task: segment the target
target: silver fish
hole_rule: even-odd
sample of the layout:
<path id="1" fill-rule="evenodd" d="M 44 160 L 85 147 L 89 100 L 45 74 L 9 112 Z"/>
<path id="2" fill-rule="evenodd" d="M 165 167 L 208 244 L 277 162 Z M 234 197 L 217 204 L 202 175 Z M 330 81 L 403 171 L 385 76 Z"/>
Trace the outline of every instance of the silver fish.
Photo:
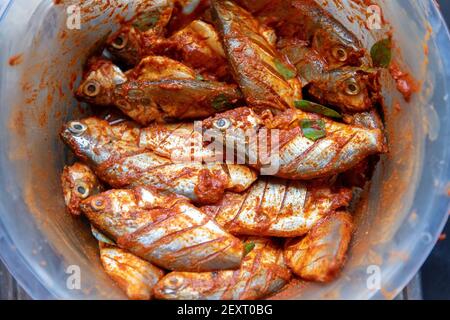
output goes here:
<path id="1" fill-rule="evenodd" d="M 144 57 L 162 51 L 161 45 L 164 41 L 165 28 L 171 19 L 174 7 L 174 0 L 154 0 L 145 2 L 146 7 L 131 21 L 123 26 L 109 37 L 106 42 L 106 49 L 113 55 L 115 59 L 129 66 L 133 66 L 139 63 Z"/>
<path id="2" fill-rule="evenodd" d="M 230 1 L 224 1 L 212 0 L 212 13 L 216 26 L 219 31 L 234 77 L 240 86 L 249 106 L 260 109 L 283 110 L 294 107 L 294 100 L 301 100 L 301 82 L 297 79 L 295 68 L 278 53 L 275 48 L 264 36 L 264 29 L 254 17 L 247 11 Z"/>
<path id="3" fill-rule="evenodd" d="M 241 100 L 242 94 L 235 85 L 212 81 L 205 81 L 177 76 L 181 65 L 175 61 L 169 65 L 176 68 L 169 73 L 166 69 L 159 79 L 148 80 L 146 76 L 138 73 L 146 69 L 137 65 L 138 71 L 132 70 L 126 74 L 110 62 L 102 61 L 92 66 L 76 92 L 76 97 L 81 101 L 100 106 L 108 106 L 113 105 L 141 125 L 147 125 L 154 121 L 162 122 L 172 119 L 184 119 L 205 118 L 214 114 L 228 109 Z M 147 70 L 151 66 L 145 59 L 144 62 Z M 183 70 L 184 76 L 187 72 Z"/>
<path id="4" fill-rule="evenodd" d="M 148 300 L 152 298 L 154 285 L 164 276 L 164 271 L 148 262 L 124 250 L 117 247 L 113 241 L 108 238 L 92 226 L 92 233 L 99 243 L 100 260 L 105 271 L 118 285 L 130 299 Z M 62 180 L 63 192 L 70 212 L 77 215 L 81 214 L 81 210 L 80 205 L 82 201 L 89 197 L 102 192 L 103 188 L 96 176 L 88 166 L 78 162 L 73 165 L 65 167 L 62 176 Z"/>
<path id="5" fill-rule="evenodd" d="M 188 272 L 173 272 L 168 274 L 159 282 L 155 288 L 155 296 L 160 299 L 179 300 L 187 299 L 192 300 L 250 300 L 263 298 L 275 293 L 284 287 L 290 280 L 291 274 L 284 261 L 282 251 L 273 240 L 261 238 L 250 238 L 245 241 L 245 246 L 247 253 L 239 270 L 227 270 L 223 271 L 194 273 Z"/>
<path id="6" fill-rule="evenodd" d="M 347 115 L 348 120 L 344 118 L 345 121 L 353 125 L 371 129 L 378 129 L 382 130 L 386 129 L 381 118 L 379 114 L 375 109 L 370 110 L 370 111 Z"/>
<path id="7" fill-rule="evenodd" d="M 261 20 L 276 27 L 278 33 L 281 37 L 298 39 L 309 42 L 311 48 L 318 52 L 320 56 L 324 57 L 330 69 L 333 69 L 345 66 L 359 66 L 368 62 L 364 49 L 359 39 L 349 30 L 333 16 L 319 5 L 315 0 L 255 0 L 255 4 L 249 5 L 249 0 L 239 0 L 245 5 Z"/>
<path id="8" fill-rule="evenodd" d="M 223 163 L 223 168 L 227 173 L 231 182 L 227 190 L 234 192 L 242 192 L 248 189 L 257 178 L 256 172 L 247 166 L 228 163 L 223 150 L 212 148 L 205 148 L 203 144 L 204 137 L 201 128 L 196 128 L 196 123 L 189 123 L 167 124 L 153 124 L 141 130 L 139 145 L 147 149 L 151 150 L 156 154 L 163 157 L 172 159 L 178 163 L 189 162 L 197 162 L 204 163 L 208 166 L 214 165 L 214 163 Z"/>
<path id="9" fill-rule="evenodd" d="M 203 121 L 203 130 L 214 129 L 228 147 L 238 145 L 245 146 L 236 150 L 244 150 L 244 154 L 240 155 L 240 159 L 249 159 L 247 164 L 259 170 L 267 165 L 274 168 L 271 174 L 282 178 L 297 180 L 306 180 L 331 176 L 348 170 L 370 155 L 381 153 L 386 151 L 384 135 L 380 129 L 369 129 L 343 124 L 298 110 L 289 111 L 278 117 L 271 117 L 269 113 L 263 117 L 258 115 L 249 108 L 244 107 L 228 111 Z M 306 137 L 301 126 L 301 121 L 311 121 L 321 122 L 324 126 L 325 136 L 314 141 Z M 253 135 L 254 139 L 249 139 L 249 130 Z M 267 146 L 267 150 L 261 151 L 263 145 Z M 265 158 L 269 159 L 272 163 L 266 163 Z"/>
<path id="10" fill-rule="evenodd" d="M 219 204 L 203 207 L 204 211 L 214 218 L 216 222 L 229 232 L 236 235 L 252 235 L 282 237 L 295 237 L 305 235 L 318 221 L 338 208 L 347 207 L 353 197 L 350 189 L 341 188 L 335 191 L 328 187 L 309 186 L 299 181 L 291 181 L 270 177 L 261 177 L 252 187 L 243 193 L 227 193 Z"/>
<path id="11" fill-rule="evenodd" d="M 380 86 L 378 79 L 379 74 L 377 70 L 368 68 L 346 66 L 337 69 L 329 70 L 326 61 L 317 53 L 303 43 L 298 41 L 280 41 L 278 45 L 282 53 L 287 56 L 290 62 L 294 64 L 302 80 L 302 85 L 306 87 L 308 94 L 321 104 L 334 106 L 345 112 L 363 112 L 371 109 L 374 104 L 379 97 Z"/>
<path id="12" fill-rule="evenodd" d="M 295 274 L 306 280 L 321 282 L 330 282 L 335 278 L 341 269 L 345 261 L 347 252 L 352 235 L 353 229 L 353 220 L 351 215 L 345 212 L 336 212 L 326 217 L 312 228 L 313 229 L 303 238 L 292 239 L 287 241 L 285 245 L 284 254 L 286 262 Z"/>
<path id="13" fill-rule="evenodd" d="M 129 299 L 136 300 L 148 300 L 153 298 L 153 289 L 159 280 L 164 276 L 165 272 L 161 269 L 146 261 L 118 247 L 101 242 L 99 242 L 100 254 L 100 260 L 105 271 L 118 285 L 125 293 Z"/>
<path id="14" fill-rule="evenodd" d="M 243 246 L 240 240 L 227 233 L 205 214 L 189 202 L 187 198 L 168 193 L 161 192 L 152 187 L 138 187 L 131 189 L 111 190 L 84 200 L 81 205 L 83 212 L 93 225 L 117 243 L 118 246 L 152 263 L 169 270 L 186 271 L 207 271 L 238 268 L 241 262 L 243 253 Z"/>
<path id="15" fill-rule="evenodd" d="M 251 185 L 256 179 L 256 174 L 247 167 L 243 166 L 228 164 L 192 162 L 183 162 L 177 163 L 168 158 L 160 156 L 140 145 L 141 132 L 139 128 L 131 128 L 125 124 L 111 126 L 106 121 L 96 118 L 89 118 L 70 122 L 63 127 L 61 134 L 63 140 L 78 157 L 90 165 L 98 177 L 113 187 L 118 188 L 129 186 L 149 185 L 183 195 L 200 204 L 210 204 L 219 201 L 223 196 L 225 190 L 241 191 Z"/>

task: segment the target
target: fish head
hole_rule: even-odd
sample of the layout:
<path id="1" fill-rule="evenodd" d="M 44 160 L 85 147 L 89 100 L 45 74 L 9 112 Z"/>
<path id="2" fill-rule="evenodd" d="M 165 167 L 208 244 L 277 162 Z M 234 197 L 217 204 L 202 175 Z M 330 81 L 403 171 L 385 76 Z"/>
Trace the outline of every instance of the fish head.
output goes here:
<path id="1" fill-rule="evenodd" d="M 127 78 L 120 68 L 115 65 L 110 61 L 106 60 L 100 60 L 91 66 L 89 71 L 85 76 L 83 81 L 76 92 L 76 97 L 81 101 L 96 105 L 101 105 L 106 106 L 112 104 L 114 91 L 115 87 L 126 82 Z"/>
<path id="2" fill-rule="evenodd" d="M 197 281 L 205 275 L 210 273 L 205 273 L 199 274 L 183 272 L 172 272 L 167 275 L 162 279 L 158 283 L 154 288 L 155 296 L 160 299 L 173 300 L 190 300 L 197 299 L 201 298 L 201 291 L 205 289 L 203 281 Z M 206 287 L 207 288 L 211 286 L 211 284 L 207 284 Z"/>
<path id="3" fill-rule="evenodd" d="M 227 134 L 239 131 L 253 130 L 257 130 L 264 124 L 260 118 L 251 108 L 245 107 L 241 107 L 224 112 L 216 115 L 203 121 L 202 125 L 204 130 L 214 130 Z"/>
<path id="4" fill-rule="evenodd" d="M 111 153 L 107 146 L 113 139 L 113 132 L 108 122 L 94 117 L 93 117 L 75 121 L 71 121 L 64 125 L 61 131 L 60 135 L 64 143 L 82 160 L 95 166 L 104 162 L 110 158 Z"/>
<path id="5" fill-rule="evenodd" d="M 80 202 L 80 209 L 95 228 L 95 230 L 100 230 L 106 237 L 115 241 L 118 237 L 124 233 L 123 229 L 123 225 L 120 224 L 121 220 L 120 214 L 115 207 L 117 199 L 115 194 L 120 192 L 119 191 L 114 190 L 91 196 Z"/>
<path id="6" fill-rule="evenodd" d="M 137 65 L 142 57 L 142 49 L 144 45 L 144 41 L 142 33 L 139 29 L 131 25 L 126 25 L 116 32 L 109 37 L 106 43 L 106 47 L 109 52 L 113 55 L 115 59 L 127 65 L 132 66 Z"/>
<path id="7" fill-rule="evenodd" d="M 63 171 L 61 178 L 64 198 L 66 206 L 70 214 L 79 215 L 81 214 L 80 207 L 80 203 L 85 199 L 102 191 L 102 186 L 93 171 L 86 165 L 79 162 L 77 162 L 71 166 L 66 166 Z"/>
<path id="8" fill-rule="evenodd" d="M 82 211 L 92 224 L 101 231 L 108 237 L 115 241 L 122 236 L 133 232 L 152 221 L 151 215 L 146 211 L 139 207 L 134 190 L 130 189 L 114 189 L 89 197 L 81 202 L 80 207 Z"/>
<path id="9" fill-rule="evenodd" d="M 311 47 L 318 52 L 321 56 L 325 58 L 330 69 L 338 68 L 344 66 L 360 66 L 360 59 L 365 56 L 365 51 L 361 46 L 358 39 L 341 25 L 335 25 L 334 28 L 321 28 L 315 31 L 311 46 Z"/>
<path id="10" fill-rule="evenodd" d="M 346 67 L 341 69 L 337 69 L 329 72 L 320 80 L 312 81 L 308 88 L 308 93 L 315 98 L 319 100 L 323 103 L 338 107 L 343 111 L 356 112 L 366 111 L 372 107 L 372 93 L 378 91 L 378 79 L 377 72 L 368 71 L 358 68 L 350 67 Z"/>
<path id="11" fill-rule="evenodd" d="M 227 157 L 234 153 L 242 162 L 241 157 L 245 156 L 245 149 L 240 148 L 257 138 L 258 130 L 262 127 L 263 123 L 262 119 L 250 108 L 246 107 L 242 107 L 224 112 L 203 121 L 202 125 L 203 139 L 204 143 L 211 140 L 211 143 L 206 143 L 215 153 L 216 157 L 223 156 L 223 149 L 226 148 Z"/>

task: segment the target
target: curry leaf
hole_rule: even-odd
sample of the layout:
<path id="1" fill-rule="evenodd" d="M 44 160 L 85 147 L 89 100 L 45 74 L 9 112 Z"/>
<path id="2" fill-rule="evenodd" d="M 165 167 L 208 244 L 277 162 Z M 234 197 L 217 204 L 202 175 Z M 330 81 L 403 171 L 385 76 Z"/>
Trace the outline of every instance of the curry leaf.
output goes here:
<path id="1" fill-rule="evenodd" d="M 277 70 L 283 77 L 285 80 L 289 80 L 295 77 L 296 75 L 296 71 L 295 71 L 284 63 L 277 59 L 275 59 L 274 63 Z"/>
<path id="2" fill-rule="evenodd" d="M 246 255 L 251 252 L 254 248 L 255 247 L 255 243 L 253 242 L 249 242 L 244 244 L 244 255 Z"/>
<path id="3" fill-rule="evenodd" d="M 316 141 L 326 136 L 325 126 L 325 122 L 324 121 L 320 119 L 316 120 L 304 119 L 305 120 L 300 120 L 300 125 L 302 129 L 303 135 L 307 138 L 313 141 Z"/>
<path id="4" fill-rule="evenodd" d="M 215 110 L 219 111 L 221 110 L 228 109 L 232 108 L 232 105 L 228 99 L 224 94 L 221 94 L 214 98 L 214 99 L 212 102 L 212 106 Z"/>
<path id="5" fill-rule="evenodd" d="M 133 24 L 134 27 L 143 32 L 144 32 L 153 27 L 158 23 L 160 13 L 158 12 L 151 12 L 147 13 L 141 15 L 137 17 L 135 22 Z"/>
<path id="6" fill-rule="evenodd" d="M 390 38 L 386 38 L 377 42 L 372 46 L 371 51 L 370 51 L 374 66 L 376 67 L 385 68 L 389 67 L 392 57 L 392 43 Z"/>
<path id="7" fill-rule="evenodd" d="M 328 117 L 340 119 L 342 118 L 342 115 L 338 113 L 338 112 L 334 110 L 324 106 L 310 101 L 304 100 L 296 100 L 298 101 L 294 101 L 294 103 L 295 107 L 299 109 L 304 111 L 309 112 L 320 114 Z"/>

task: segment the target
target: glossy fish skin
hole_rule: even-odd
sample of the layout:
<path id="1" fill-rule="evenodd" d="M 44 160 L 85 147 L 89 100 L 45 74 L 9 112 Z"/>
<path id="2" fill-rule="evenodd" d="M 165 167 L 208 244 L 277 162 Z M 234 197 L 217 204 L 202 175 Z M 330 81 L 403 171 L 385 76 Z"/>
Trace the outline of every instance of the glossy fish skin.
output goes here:
<path id="1" fill-rule="evenodd" d="M 286 262 L 295 274 L 306 280 L 320 282 L 329 282 L 335 279 L 345 262 L 347 252 L 352 235 L 353 229 L 353 220 L 351 215 L 346 212 L 336 212 L 326 217 L 313 228 L 308 235 L 302 238 L 288 240 L 285 245 L 284 254 Z"/>
<path id="2" fill-rule="evenodd" d="M 275 110 L 285 110 L 294 106 L 294 100 L 301 100 L 301 83 L 296 77 L 295 68 L 286 61 L 276 50 L 263 34 L 265 30 L 251 14 L 230 1 L 224 1 L 212 0 L 212 13 L 216 26 L 219 31 L 228 60 L 234 77 L 243 92 L 249 106 L 263 110 L 269 108 Z"/>
<path id="3" fill-rule="evenodd" d="M 241 267 L 237 270 L 228 270 L 213 272 L 203 272 L 199 273 L 185 272 L 172 272 L 165 276 L 155 287 L 155 297 L 160 299 L 177 300 L 251 300 L 262 299 L 275 293 L 284 287 L 290 280 L 291 274 L 284 261 L 282 251 L 274 241 L 269 239 L 251 237 L 245 241 L 245 245 L 250 247 L 254 245 L 253 249 L 247 254 L 243 260 Z"/>
<path id="4" fill-rule="evenodd" d="M 203 212 L 192 205 L 186 198 L 172 194 L 159 191 L 152 187 L 138 187 L 130 189 L 121 189 L 111 190 L 83 201 L 81 205 L 83 212 L 93 225 L 115 241 L 119 247 L 163 268 L 170 270 L 185 271 L 208 271 L 238 268 L 242 259 L 243 249 L 241 241 L 223 230 Z"/>
<path id="5" fill-rule="evenodd" d="M 118 285 L 126 294 L 129 299 L 136 300 L 148 300 L 153 298 L 153 288 L 156 284 L 165 274 L 163 270 L 140 258 L 118 247 L 101 242 L 99 242 L 100 252 L 100 260 L 105 271 Z"/>
<path id="6" fill-rule="evenodd" d="M 153 286 L 164 276 L 164 272 L 160 269 L 130 253 L 127 252 L 115 246 L 113 242 L 93 227 L 92 232 L 99 242 L 100 259 L 105 271 L 119 286 L 126 294 L 128 298 L 132 299 L 147 300 L 151 298 Z M 78 162 L 73 165 L 65 167 L 62 176 L 62 183 L 63 191 L 68 209 L 71 214 L 77 215 L 81 215 L 81 202 L 87 198 L 103 191 L 103 187 L 93 172 L 87 165 Z"/>
<path id="7" fill-rule="evenodd" d="M 249 108 L 244 107 L 228 111 L 203 121 L 203 129 L 212 129 L 223 123 L 227 123 L 229 127 L 217 132 L 228 145 L 236 144 L 245 146 L 246 158 L 255 160 L 247 164 L 257 169 L 263 168 L 264 164 L 259 145 L 266 144 L 272 147 L 268 152 L 268 156 L 278 161 L 278 170 L 274 175 L 282 178 L 296 180 L 307 180 L 328 177 L 338 173 L 345 172 L 370 155 L 382 153 L 386 151 L 385 141 L 383 132 L 378 129 L 370 129 L 338 123 L 315 114 L 306 113 L 299 110 L 289 111 L 283 115 L 269 119 L 269 117 L 262 118 Z M 326 136 L 316 141 L 311 140 L 305 137 L 299 124 L 299 120 L 313 120 L 321 119 L 325 125 Z M 245 131 L 251 129 L 258 133 L 258 146 L 254 141 L 246 139 Z M 280 141 L 272 141 L 272 132 L 275 128 Z M 275 147 L 279 145 L 279 152 Z"/>
<path id="8" fill-rule="evenodd" d="M 385 127 L 381 118 L 379 114 L 376 109 L 371 109 L 370 111 L 347 115 L 347 119 L 343 119 L 348 123 L 366 128 L 373 129 L 377 129 L 384 130 Z"/>
<path id="9" fill-rule="evenodd" d="M 228 109 L 241 99 L 241 94 L 236 86 L 213 81 L 204 81 L 180 77 L 167 78 L 167 75 L 161 75 L 160 79 L 151 81 L 146 79 L 145 75 L 137 75 L 132 71 L 126 74 L 122 72 L 118 67 L 109 62 L 105 62 L 97 65 L 89 72 L 76 92 L 76 97 L 81 101 L 101 106 L 107 106 L 114 105 L 131 118 L 143 126 L 155 121 L 163 122 L 170 119 L 183 119 L 204 118 Z M 170 74 L 179 74 L 178 68 Z M 130 80 L 126 75 L 135 75 Z M 183 76 L 187 73 L 183 69 Z M 151 66 L 146 64 L 147 69 Z M 174 66 L 179 64 L 173 62 Z M 164 73 L 168 73 L 166 69 Z"/>
<path id="10" fill-rule="evenodd" d="M 377 94 L 380 90 L 380 86 L 378 82 L 378 73 L 374 71 L 367 72 L 364 68 L 354 67 L 342 67 L 338 69 L 329 70 L 325 61 L 316 53 L 311 49 L 306 47 L 301 43 L 296 42 L 288 44 L 278 44 L 282 46 L 281 50 L 296 67 L 303 85 L 307 87 L 308 94 L 320 103 L 324 105 L 329 105 L 337 107 L 343 112 L 362 112 L 367 111 L 372 108 L 374 101 L 378 98 Z"/>
<path id="11" fill-rule="evenodd" d="M 151 150 L 156 154 L 163 157 L 171 159 L 177 163 L 196 162 L 205 163 L 206 166 L 215 166 L 214 163 L 218 162 L 223 163 L 222 166 L 229 178 L 230 182 L 227 190 L 234 192 L 242 192 L 249 188 L 257 178 L 257 173 L 252 169 L 247 166 L 235 164 L 227 164 L 222 151 L 203 147 L 203 136 L 201 130 L 197 128 L 195 124 L 191 122 L 189 123 L 167 124 L 153 124 L 141 130 L 139 145 L 147 149 Z"/>
<path id="12" fill-rule="evenodd" d="M 68 212 L 74 216 L 78 216 L 81 214 L 80 207 L 80 202 L 92 195 L 99 193 L 103 190 L 103 187 L 93 172 L 88 166 L 76 161 L 73 165 L 64 167 L 61 177 L 62 188 L 65 202 Z"/>
<path id="13" fill-rule="evenodd" d="M 359 66 L 363 63 L 366 63 L 365 51 L 359 39 L 342 24 L 313 0 L 275 0 L 273 1 L 256 1 L 261 3 L 253 13 L 262 20 L 275 25 L 280 36 L 285 37 L 295 38 L 309 42 L 312 48 L 319 53 L 320 56 L 324 57 L 330 70 L 346 66 Z"/>
<path id="14" fill-rule="evenodd" d="M 310 48 L 308 42 L 296 39 L 288 38 L 280 38 L 277 43 L 277 47 L 281 53 L 285 55 L 292 64 L 296 67 L 299 76 L 302 81 L 302 86 L 306 86 L 312 81 L 316 79 L 320 79 L 323 73 L 327 72 L 328 66 L 327 61 L 314 50 Z"/>
<path id="15" fill-rule="evenodd" d="M 200 204 L 210 204 L 218 202 L 223 196 L 225 190 L 241 191 L 249 186 L 256 179 L 256 175 L 245 166 L 229 165 L 214 163 L 203 164 L 199 162 L 188 162 L 174 163 L 171 159 L 160 156 L 140 145 L 141 130 L 137 128 L 131 128 L 126 124 L 111 126 L 105 121 L 94 117 L 70 122 L 63 127 L 61 134 L 63 140 L 78 158 L 89 164 L 99 178 L 115 188 L 140 185 L 152 185 L 158 188 L 183 195 Z"/>
<path id="16" fill-rule="evenodd" d="M 216 154 L 215 150 L 210 149 L 203 147 L 203 141 L 204 137 L 201 131 L 194 122 L 184 122 L 182 123 L 166 124 L 156 123 L 149 125 L 141 130 L 140 141 L 141 146 L 151 150 L 160 156 L 173 159 L 180 161 L 188 161 L 213 162 L 217 160 L 216 156 L 221 159 L 222 153 Z"/>
<path id="17" fill-rule="evenodd" d="M 329 13 L 321 7 L 313 0 L 293 0 L 293 6 L 297 12 L 303 12 L 307 14 L 299 15 L 294 22 L 303 21 L 302 27 L 305 27 L 306 33 L 309 37 L 313 49 L 326 58 L 331 69 L 348 65 L 352 65 L 357 66 L 361 64 L 360 59 L 364 57 L 365 52 L 359 39 Z M 344 50 L 345 54 L 339 55 L 340 50 Z"/>
<path id="18" fill-rule="evenodd" d="M 131 81 L 116 87 L 114 91 L 114 96 L 113 103 L 121 110 L 141 125 L 147 125 L 154 121 L 162 122 L 175 119 L 179 120 L 188 119 L 201 119 L 230 108 L 241 100 L 241 94 L 236 86 L 213 81 L 205 81 L 194 79 L 170 79 L 157 81 Z"/>
<path id="19" fill-rule="evenodd" d="M 129 66 L 135 66 L 146 56 L 153 54 L 162 53 L 164 46 L 164 31 L 172 16 L 173 8 L 173 0 L 158 0 L 153 2 L 153 6 L 146 9 L 143 14 L 148 17 L 136 17 L 136 20 L 153 20 L 148 23 L 155 22 L 154 25 L 143 28 L 131 22 L 123 26 L 116 32 L 109 37 L 106 42 L 106 49 L 113 55 L 116 60 Z"/>
<path id="20" fill-rule="evenodd" d="M 203 207 L 204 211 L 214 218 L 216 222 L 229 232 L 236 235 L 252 235 L 280 237 L 295 237 L 304 235 L 319 221 L 328 214 L 339 208 L 348 206 L 352 197 L 352 190 L 343 188 L 333 191 L 328 187 L 314 187 L 298 181 L 291 181 L 270 177 L 262 177 L 244 193 L 227 193 L 220 203 L 212 206 Z"/>
<path id="21" fill-rule="evenodd" d="M 372 73 L 368 73 L 360 69 L 351 67 L 345 67 L 345 68 L 333 70 L 326 73 L 319 79 L 312 81 L 308 89 L 308 93 L 317 100 L 321 104 L 334 106 L 345 112 L 351 112 L 355 113 L 368 111 L 373 107 L 376 96 L 377 84 L 376 75 Z"/>

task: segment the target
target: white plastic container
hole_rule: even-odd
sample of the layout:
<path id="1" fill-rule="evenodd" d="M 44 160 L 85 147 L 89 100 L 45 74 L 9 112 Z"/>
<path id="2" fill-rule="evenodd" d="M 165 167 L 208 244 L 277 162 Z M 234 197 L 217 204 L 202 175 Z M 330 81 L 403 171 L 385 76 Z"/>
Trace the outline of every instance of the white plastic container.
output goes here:
<path id="1" fill-rule="evenodd" d="M 92 239 L 87 225 L 65 213 L 59 175 L 69 155 L 57 135 L 63 122 L 82 115 L 84 110 L 73 97 L 72 91 L 80 81 L 82 66 L 89 52 L 111 31 L 119 26 L 117 16 L 131 16 L 139 1 L 130 1 L 130 6 L 123 6 L 128 1 L 112 1 L 122 6 L 115 8 L 99 5 L 108 1 L 83 1 L 81 30 L 67 29 L 67 4 L 55 5 L 53 0 L 0 0 L 0 97 L 2 113 L 0 119 L 0 254 L 2 259 L 19 282 L 33 298 L 86 299 L 124 298 L 123 294 L 102 271 L 97 255 L 97 243 Z M 434 1 L 387 0 L 379 2 L 385 18 L 391 23 L 401 59 L 417 80 L 423 81 L 421 90 L 409 104 L 404 103 L 389 78 L 385 77 L 385 93 L 387 105 L 387 124 L 391 150 L 390 155 L 384 156 L 375 174 L 368 199 L 357 218 L 358 227 L 347 264 L 340 278 L 329 285 L 308 284 L 300 289 L 295 287 L 278 296 L 283 298 L 306 299 L 314 298 L 341 299 L 393 298 L 408 282 L 419 269 L 435 243 L 447 219 L 449 210 L 448 183 L 450 177 L 449 166 L 450 110 L 448 101 L 450 74 L 450 43 L 448 31 Z M 329 8 L 347 25 L 349 20 L 345 16 L 353 12 L 347 1 L 343 1 L 345 11 L 338 11 L 330 4 Z M 383 35 L 381 31 L 364 32 L 364 42 L 368 46 Z M 81 289 L 73 289 L 69 276 L 79 269 L 81 273 Z M 362 32 L 356 24 L 348 26 L 361 36 Z M 400 111 L 393 107 L 397 101 L 400 105 Z"/>

